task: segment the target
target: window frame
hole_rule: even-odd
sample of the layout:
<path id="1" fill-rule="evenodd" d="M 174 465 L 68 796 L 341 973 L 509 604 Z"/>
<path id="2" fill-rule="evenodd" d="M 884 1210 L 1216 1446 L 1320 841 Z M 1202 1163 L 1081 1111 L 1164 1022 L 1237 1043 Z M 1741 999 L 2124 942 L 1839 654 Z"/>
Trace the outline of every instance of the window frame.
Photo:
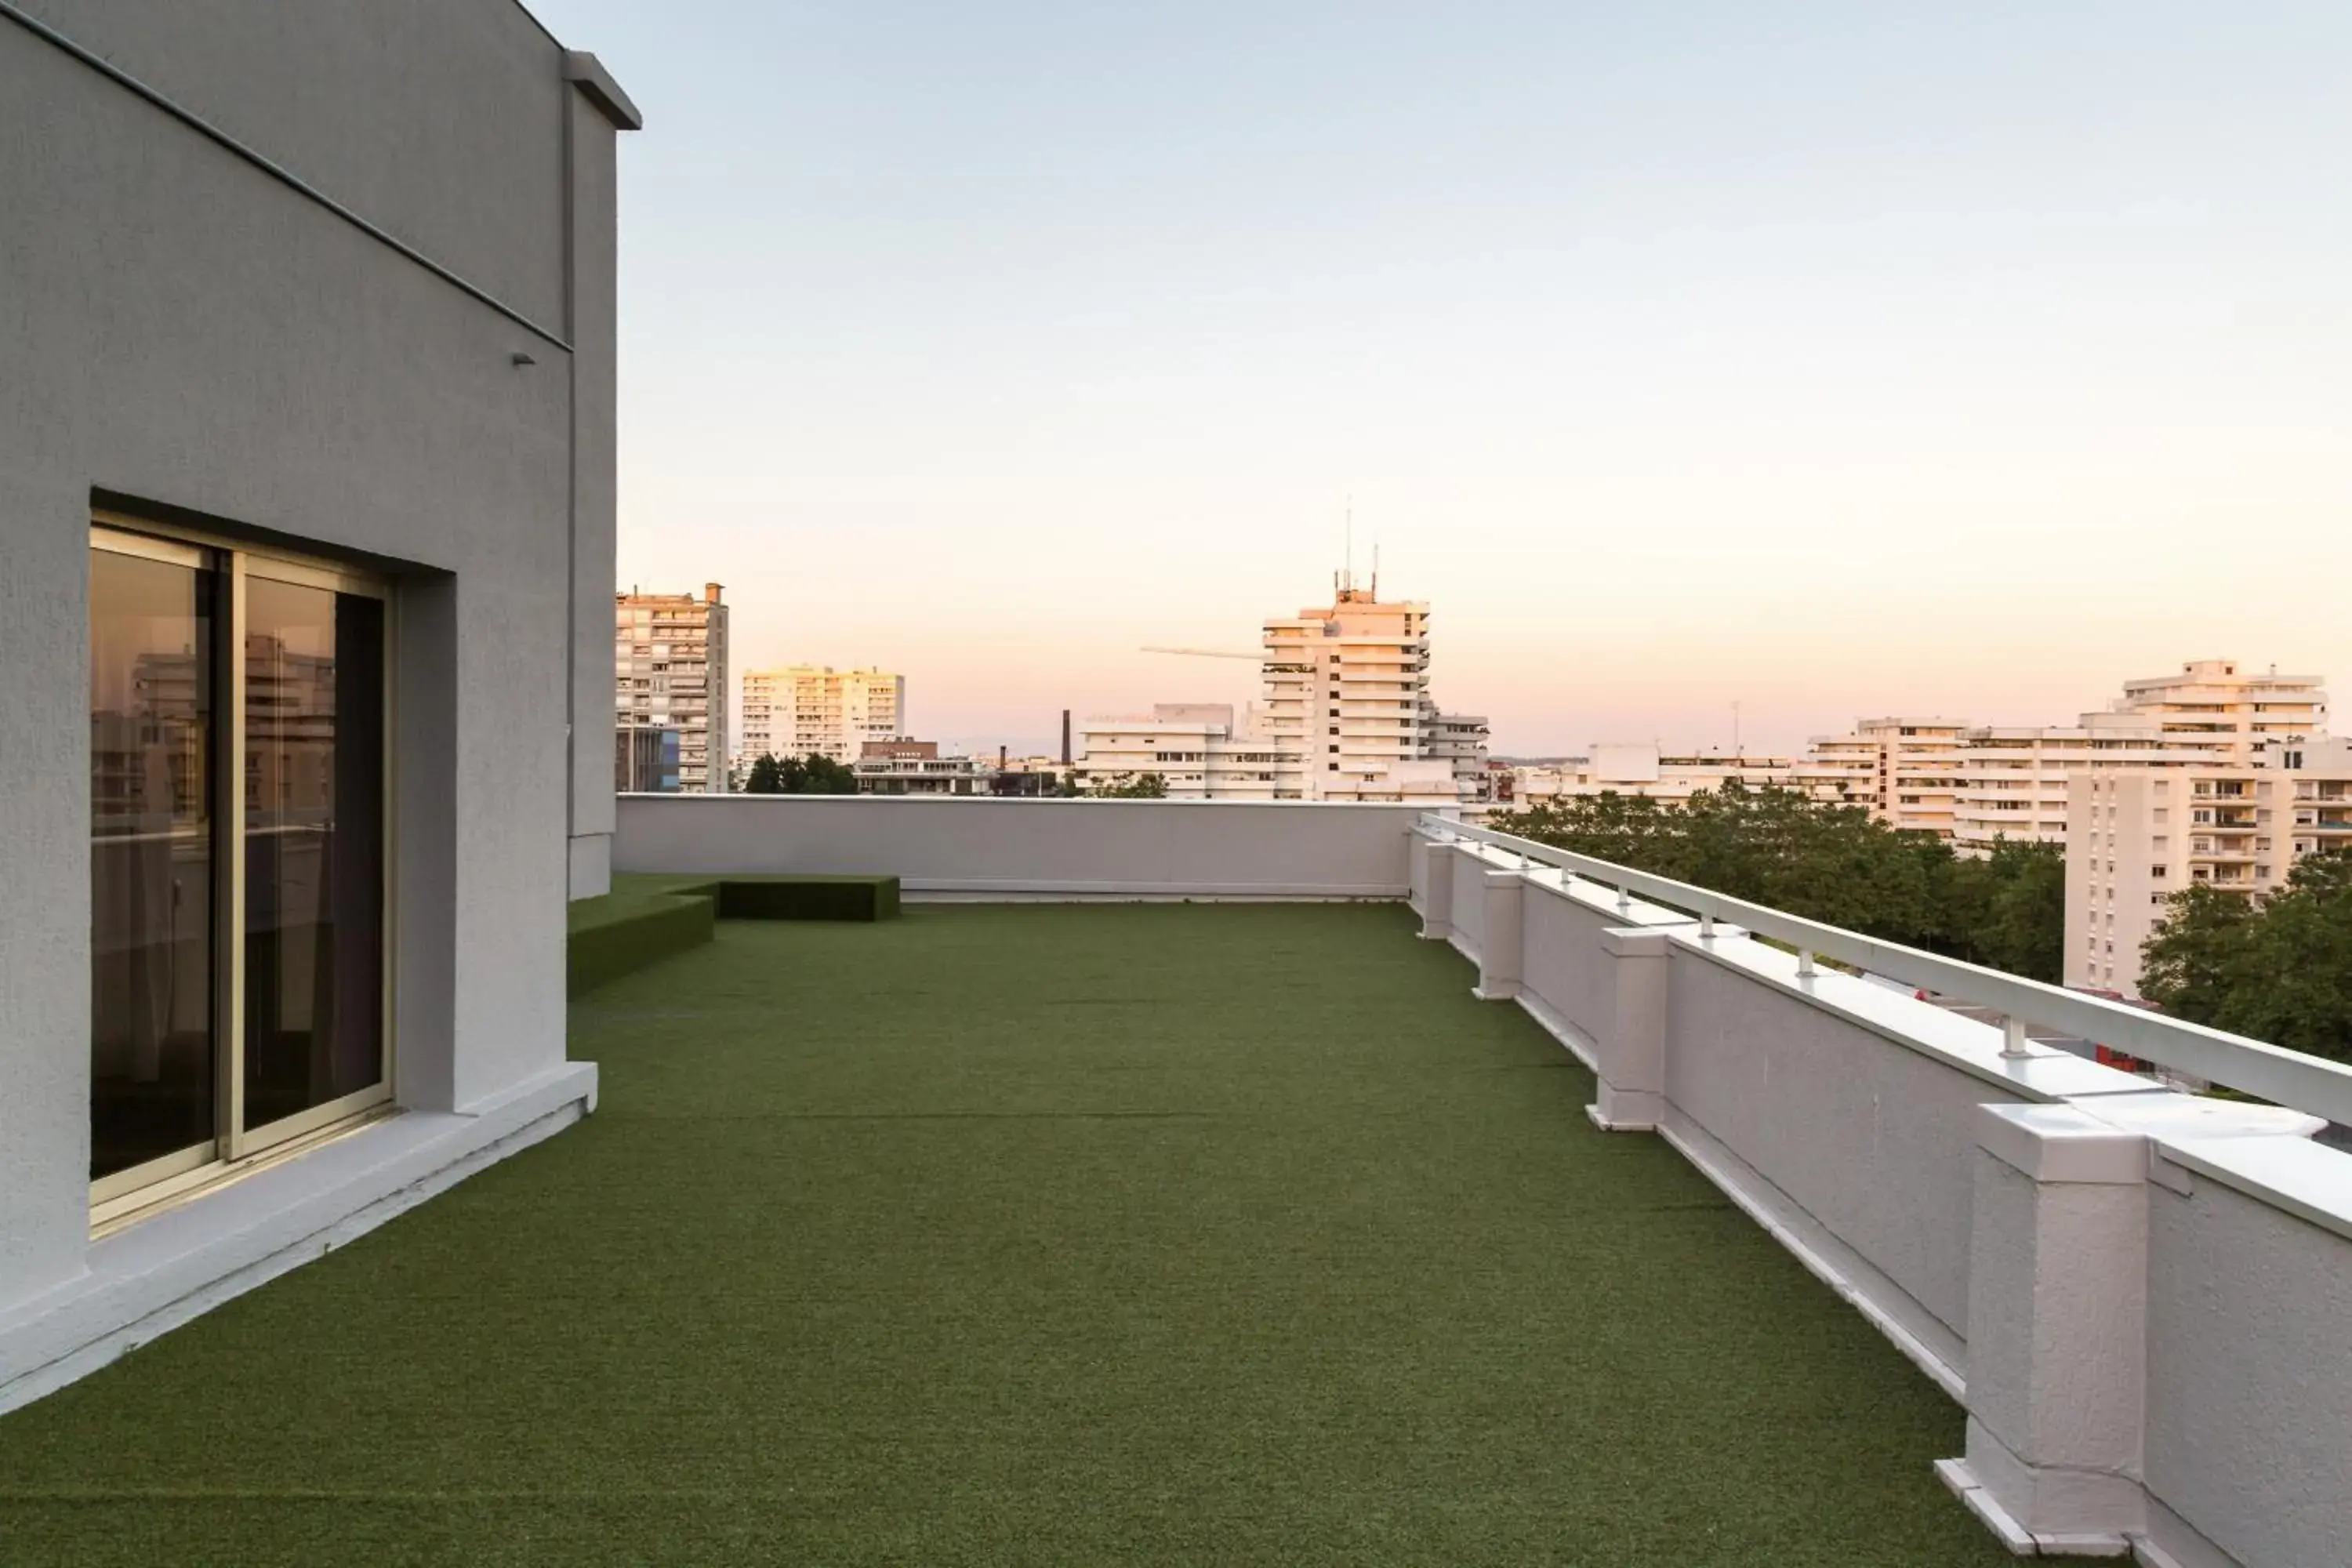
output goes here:
<path id="1" fill-rule="evenodd" d="M 341 562 L 270 546 L 259 546 L 138 516 L 92 509 L 89 531 L 89 548 L 214 573 L 217 595 L 214 836 L 214 1134 L 212 1139 L 90 1181 L 92 1231 L 110 1227 L 171 1198 L 247 1173 L 259 1163 L 341 1133 L 383 1112 L 395 1100 L 397 954 L 398 596 L 386 578 Z M 383 605 L 382 820 L 379 826 L 382 894 L 379 1073 L 374 1085 L 257 1127 L 245 1128 L 245 1005 L 246 821 L 247 584 L 253 578 L 375 599 Z"/>

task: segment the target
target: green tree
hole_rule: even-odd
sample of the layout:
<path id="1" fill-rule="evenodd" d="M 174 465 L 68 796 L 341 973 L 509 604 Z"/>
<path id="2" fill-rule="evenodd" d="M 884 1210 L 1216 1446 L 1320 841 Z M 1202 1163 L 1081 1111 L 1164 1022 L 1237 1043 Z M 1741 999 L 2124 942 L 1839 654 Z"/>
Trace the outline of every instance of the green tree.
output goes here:
<path id="1" fill-rule="evenodd" d="M 853 768 L 813 752 L 803 757 L 782 759 L 775 770 L 775 793 L 801 795 L 848 795 L 856 793 L 856 776 Z"/>
<path id="2" fill-rule="evenodd" d="M 1747 787 L 1735 779 L 1681 805 L 1612 793 L 1563 799 L 1492 819 L 1491 826 L 1566 849 L 1668 877 L 1805 918 L 2041 978 L 2057 979 L 2063 939 L 2063 854 L 2054 847 L 2002 844 L 1987 861 L 1961 858 L 1932 834 L 1895 829 L 1859 806 L 1817 801 L 1796 790 Z"/>
<path id="3" fill-rule="evenodd" d="M 2253 967 L 2253 925 L 2257 915 L 2246 898 L 2204 885 L 2191 885 L 2168 898 L 2164 923 L 2142 943 L 2141 993 L 2167 1012 L 2190 1021 L 2217 1026 L 2232 995 L 2244 985 Z"/>
<path id="4" fill-rule="evenodd" d="M 1165 776 L 1157 773 L 1145 773 L 1140 774 L 1123 773 L 1113 778 L 1097 782 L 1088 793 L 1097 798 L 1163 798 L 1168 795 Z"/>
<path id="5" fill-rule="evenodd" d="M 2305 858 L 2292 868 L 2287 885 L 2244 924 L 2245 946 L 2241 963 L 2226 972 L 2231 984 L 2213 1022 L 2221 1027 L 2290 1048 L 2342 1060 L 2352 1060 L 2352 855 L 2332 850 Z"/>
<path id="6" fill-rule="evenodd" d="M 784 793 L 782 779 L 782 765 L 773 754 L 763 754 L 752 763 L 745 785 L 746 794 L 769 795 Z"/>

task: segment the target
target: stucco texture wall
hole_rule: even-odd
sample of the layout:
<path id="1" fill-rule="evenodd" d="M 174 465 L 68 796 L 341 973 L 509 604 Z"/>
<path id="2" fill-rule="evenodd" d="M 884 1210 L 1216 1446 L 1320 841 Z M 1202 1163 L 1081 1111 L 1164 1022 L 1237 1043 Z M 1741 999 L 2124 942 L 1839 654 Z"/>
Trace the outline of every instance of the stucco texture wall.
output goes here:
<path id="1" fill-rule="evenodd" d="M 94 490 L 205 514 L 276 540 L 364 558 L 439 604 L 445 685 L 418 684 L 446 712 L 402 713 L 400 731 L 439 725 L 447 742 L 403 760 L 446 773 L 437 818 L 397 823 L 396 881 L 436 857 L 454 870 L 455 902 L 437 922 L 403 928 L 443 945 L 444 996 L 401 1016 L 399 1051 L 451 1051 L 439 1094 L 460 1106 L 562 1060 L 572 396 L 562 351 L 26 30 L 0 23 L 0 836 L 12 852 L 0 919 L 0 1307 L 77 1272 L 87 1236 L 88 1035 L 87 532 Z M 40 13 L 328 185 L 352 205 L 531 310 L 561 309 L 563 101 L 561 51 L 535 30 L 513 32 L 509 6 L 429 0 L 410 5 L 48 4 Z"/>

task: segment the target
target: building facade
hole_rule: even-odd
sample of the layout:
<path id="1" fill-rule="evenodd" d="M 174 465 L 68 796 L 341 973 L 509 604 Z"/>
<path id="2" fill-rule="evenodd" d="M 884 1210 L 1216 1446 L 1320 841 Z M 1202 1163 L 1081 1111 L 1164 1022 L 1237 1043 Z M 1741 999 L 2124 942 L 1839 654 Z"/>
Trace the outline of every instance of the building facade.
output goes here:
<path id="1" fill-rule="evenodd" d="M 11 847 L 11 890 L 0 920 L 0 1408 L 22 1402 L 510 1150 L 567 1125 L 593 1105 L 594 1067 L 566 1061 L 565 899 L 609 887 L 614 755 L 606 597 L 614 575 L 614 138 L 637 114 L 593 56 L 568 51 L 504 0 L 322 6 L 281 0 L 224 0 L 193 30 L 173 8 L 60 0 L 0 12 L 0 209 L 15 216 L 0 246 L 0 834 Z"/>
<path id="2" fill-rule="evenodd" d="M 858 759 L 851 764 L 859 794 L 903 795 L 968 795 L 991 794 L 995 769 L 968 755 L 940 755 L 939 742 L 902 739 L 866 742 Z"/>
<path id="3" fill-rule="evenodd" d="M 2142 945 L 2163 922 L 2169 896 L 2188 886 L 2210 886 L 2258 902 L 2284 884 L 2294 861 L 2319 849 L 2352 845 L 2352 742 L 2325 738 L 2264 746 L 2247 765 L 2203 762 L 2167 768 L 2137 767 L 2079 775 L 2070 800 L 2067 839 L 2064 977 L 2067 984 L 2139 995 Z"/>
<path id="4" fill-rule="evenodd" d="M 623 726 L 615 731 L 615 790 L 623 794 L 677 793 L 680 790 L 681 736 L 677 729 L 646 726 Z"/>
<path id="5" fill-rule="evenodd" d="M 1231 704 L 1157 704 L 1150 715 L 1091 717 L 1079 727 L 1080 753 L 1070 773 L 1080 790 L 1088 791 L 1155 773 L 1165 780 L 1170 799 L 1275 799 L 1283 762 L 1295 753 L 1254 722 L 1254 712 L 1238 723 Z"/>
<path id="6" fill-rule="evenodd" d="M 1789 758 L 1705 752 L 1668 755 L 1653 742 L 1592 745 L 1587 756 L 1513 768 L 1514 802 L 1520 806 L 1545 805 L 1567 798 L 1612 794 L 1650 797 L 1670 805 L 1687 805 L 1693 795 L 1718 790 L 1733 781 L 1750 788 L 1795 787 L 1795 766 Z"/>
<path id="7" fill-rule="evenodd" d="M 1973 727 L 1965 731 L 1959 785 L 1954 803 L 1954 847 L 1965 852 L 1986 855 L 2000 840 L 2059 844 L 2066 842 L 2071 781 L 2079 775 L 2123 768 L 2177 767 L 2211 759 L 2209 754 L 2177 745 L 2149 716 L 2125 712 L 2086 712 L 2078 725 L 2042 727 Z"/>
<path id="8" fill-rule="evenodd" d="M 687 793 L 726 793 L 729 787 L 728 615 L 720 584 L 707 584 L 701 595 L 631 593 L 615 595 L 614 655 L 616 728 L 673 730 L 678 736 L 678 790 Z"/>
<path id="9" fill-rule="evenodd" d="M 800 666 L 746 672 L 742 679 L 743 719 L 738 761 L 741 767 L 761 756 L 803 757 L 814 753 L 847 764 L 859 760 L 867 742 L 891 741 L 908 732 L 906 682 L 903 675 L 874 668 L 836 671 L 830 667 Z"/>
<path id="10" fill-rule="evenodd" d="M 1281 743 L 1284 758 L 1276 766 L 1276 798 L 1456 804 L 1479 798 L 1486 769 L 1486 721 L 1477 717 L 1444 715 L 1431 695 L 1430 607 L 1423 602 L 1384 602 L 1343 574 L 1336 584 L 1333 604 L 1267 620 L 1263 626 L 1261 712 L 1265 731 Z"/>
<path id="11" fill-rule="evenodd" d="M 2241 763 L 2252 763 L 2264 742 L 2315 736 L 2326 730 L 2326 695 L 2319 676 L 2280 675 L 2273 665 L 2262 672 L 2248 671 L 2232 658 L 2188 661 L 2176 674 L 2127 680 L 2116 709 L 2153 719 L 2170 746 L 2204 752 Z"/>

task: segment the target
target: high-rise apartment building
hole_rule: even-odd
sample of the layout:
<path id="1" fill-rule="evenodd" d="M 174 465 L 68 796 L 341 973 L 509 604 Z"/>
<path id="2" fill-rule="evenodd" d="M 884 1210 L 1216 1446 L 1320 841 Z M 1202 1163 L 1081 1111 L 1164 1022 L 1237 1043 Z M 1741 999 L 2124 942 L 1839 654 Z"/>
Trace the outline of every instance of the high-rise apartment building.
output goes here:
<path id="1" fill-rule="evenodd" d="M 1281 798 L 1453 803 L 1476 799 L 1484 786 L 1486 725 L 1481 717 L 1441 714 L 1430 694 L 1429 606 L 1423 602 L 1381 602 L 1376 588 L 1360 589 L 1343 574 L 1331 604 L 1265 621 L 1263 631 L 1263 721 L 1266 732 L 1284 743 L 1285 760 L 1277 765 L 1276 795 Z"/>
<path id="2" fill-rule="evenodd" d="M 2074 726 L 2024 727 L 1977 726 L 1965 731 L 1959 786 L 1954 806 L 1954 842 L 1963 852 L 1988 854 L 1998 840 L 2063 844 L 2066 841 L 2071 781 L 2079 775 L 2126 768 L 2167 768 L 2213 760 L 2210 754 L 2174 743 L 2151 715 L 2126 712 L 2091 712 Z"/>
<path id="3" fill-rule="evenodd" d="M 906 681 L 902 675 L 873 668 L 837 671 L 829 667 L 798 666 L 745 672 L 742 680 L 742 727 L 739 758 L 745 765 L 762 755 L 802 757 L 814 753 L 849 764 L 863 756 L 868 742 L 888 742 L 907 734 Z"/>
<path id="4" fill-rule="evenodd" d="M 2283 886 L 2294 861 L 2323 847 L 2352 845 L 2352 741 L 2325 740 L 2265 744 L 2244 764 L 2210 760 L 2176 767 L 2135 767 L 2078 775 L 2070 798 L 2066 843 L 2064 982 L 2138 995 L 2143 942 L 2163 922 L 2169 896 L 2189 886 L 2213 887 L 2257 901 Z"/>
<path id="5" fill-rule="evenodd" d="M 615 721 L 618 731 L 644 726 L 678 731 L 677 787 L 681 793 L 725 793 L 728 786 L 728 609 L 721 600 L 721 585 L 713 583 L 700 595 L 630 593 L 615 595 Z"/>
<path id="6" fill-rule="evenodd" d="M 2274 665 L 2262 673 L 2244 672 L 2234 659 L 2209 659 L 2186 662 L 2178 674 L 2127 680 L 2116 709 L 2154 718 L 2170 745 L 2221 755 L 2240 763 L 2251 763 L 2264 741 L 2309 737 L 2326 730 L 2327 699 L 2319 676 L 2279 675 Z"/>
<path id="7" fill-rule="evenodd" d="M 1930 832 L 1946 840 L 1954 837 L 1956 806 L 1960 787 L 1966 723 L 1939 718 L 1885 717 L 1859 720 L 1853 733 L 1843 737 L 1814 737 L 1802 784 L 1817 796 L 1865 805 L 1881 819 L 1901 829 Z"/>

